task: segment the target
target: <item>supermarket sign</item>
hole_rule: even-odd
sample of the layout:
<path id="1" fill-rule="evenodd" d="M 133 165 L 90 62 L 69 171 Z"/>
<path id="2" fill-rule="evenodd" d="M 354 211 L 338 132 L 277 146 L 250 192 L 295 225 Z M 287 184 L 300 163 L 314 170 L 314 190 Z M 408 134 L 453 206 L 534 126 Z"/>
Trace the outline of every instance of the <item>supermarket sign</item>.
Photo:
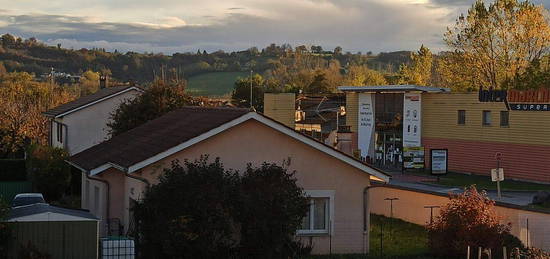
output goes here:
<path id="1" fill-rule="evenodd" d="M 479 102 L 504 102 L 506 106 L 509 110 L 522 111 L 550 111 L 550 89 L 544 88 L 533 90 L 479 90 Z"/>

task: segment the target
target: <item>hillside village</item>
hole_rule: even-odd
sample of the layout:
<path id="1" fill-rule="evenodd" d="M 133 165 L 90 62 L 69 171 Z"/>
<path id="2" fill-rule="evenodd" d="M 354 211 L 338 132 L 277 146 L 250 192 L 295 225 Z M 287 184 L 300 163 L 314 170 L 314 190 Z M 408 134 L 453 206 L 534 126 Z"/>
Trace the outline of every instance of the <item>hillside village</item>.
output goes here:
<path id="1" fill-rule="evenodd" d="M 33 37 L 26 39 L 5 32 L 0 38 L 0 258 L 420 258 L 550 258 L 550 52 L 550 24 L 547 7 L 529 1 L 497 0 L 486 3 L 477 0 L 442 36 L 447 48 L 434 54 L 425 44 L 414 51 L 352 53 L 338 46 L 328 51 L 319 45 L 272 44 L 262 49 L 254 47 L 241 51 L 198 51 L 168 54 L 107 51 L 101 48 L 70 50 L 60 45 L 50 46 Z"/>

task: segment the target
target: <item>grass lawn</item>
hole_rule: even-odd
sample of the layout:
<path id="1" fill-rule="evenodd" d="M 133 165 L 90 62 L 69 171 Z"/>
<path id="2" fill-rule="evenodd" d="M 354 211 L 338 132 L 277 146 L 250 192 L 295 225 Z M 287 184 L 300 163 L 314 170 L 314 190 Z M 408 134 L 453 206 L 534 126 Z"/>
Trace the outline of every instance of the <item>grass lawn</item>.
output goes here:
<path id="1" fill-rule="evenodd" d="M 194 76 L 188 79 L 188 86 L 187 91 L 191 94 L 197 96 L 223 96 L 228 94 L 232 91 L 234 87 L 234 83 L 238 77 L 245 77 L 249 74 L 245 72 L 212 72 Z"/>
<path id="2" fill-rule="evenodd" d="M 406 222 L 399 219 L 392 219 L 383 216 L 371 214 L 370 241 L 369 239 L 370 248 L 370 252 L 368 256 L 360 254 L 334 255 L 322 255 L 310 256 L 309 259 L 347 259 L 398 258 L 425 259 L 434 258 L 428 255 L 427 238 L 426 229 L 422 226 Z M 380 252 L 380 244 L 381 232 L 383 233 L 382 237 L 383 251 L 383 258 Z M 390 235 L 390 224 L 391 226 L 391 238 Z"/>
<path id="3" fill-rule="evenodd" d="M 462 188 L 464 187 L 468 187 L 474 184 L 476 185 L 477 189 L 496 190 L 496 183 L 491 181 L 491 178 L 488 176 L 476 175 L 469 175 L 449 172 L 447 175 L 441 176 L 439 182 L 434 181 L 432 182 L 426 182 L 429 183 L 436 184 L 446 186 L 458 187 Z M 511 180 L 506 180 L 500 183 L 501 187 L 501 190 L 512 191 L 519 191 L 517 190 L 529 191 L 548 190 L 550 189 L 550 185 L 541 184 L 526 182 Z M 422 172 L 418 175 L 430 175 L 430 172 Z"/>

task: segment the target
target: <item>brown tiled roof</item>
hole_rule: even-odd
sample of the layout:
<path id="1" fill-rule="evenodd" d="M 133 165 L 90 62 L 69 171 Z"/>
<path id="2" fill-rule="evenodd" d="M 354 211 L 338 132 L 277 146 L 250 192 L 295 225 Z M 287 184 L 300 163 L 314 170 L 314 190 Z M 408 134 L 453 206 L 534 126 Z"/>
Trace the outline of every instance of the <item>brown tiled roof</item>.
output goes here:
<path id="1" fill-rule="evenodd" d="M 133 87 L 140 89 L 135 86 L 115 86 L 113 87 L 109 87 L 101 89 L 95 93 L 80 98 L 71 102 L 63 104 L 47 111 L 43 113 L 47 116 L 54 117 L 76 109 L 99 100 L 116 94 Z"/>
<path id="2" fill-rule="evenodd" d="M 151 157 L 187 141 L 221 125 L 240 117 L 251 111 L 249 109 L 213 107 L 184 107 L 184 108 L 174 111 L 119 135 L 107 141 L 92 147 L 69 158 L 69 162 L 85 170 L 92 170 L 107 163 L 111 163 L 128 168 L 128 167 Z"/>

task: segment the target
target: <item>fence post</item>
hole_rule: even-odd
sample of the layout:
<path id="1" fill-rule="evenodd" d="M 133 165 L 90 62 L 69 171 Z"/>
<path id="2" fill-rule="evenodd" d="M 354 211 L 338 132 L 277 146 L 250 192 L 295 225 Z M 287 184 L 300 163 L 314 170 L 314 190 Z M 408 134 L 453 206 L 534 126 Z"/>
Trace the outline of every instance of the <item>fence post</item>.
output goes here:
<path id="1" fill-rule="evenodd" d="M 478 247 L 478 259 L 481 259 L 482 257 L 482 248 L 480 247 Z"/>
<path id="2" fill-rule="evenodd" d="M 470 246 L 468 246 L 467 249 L 467 259 L 470 259 Z"/>
<path id="3" fill-rule="evenodd" d="M 490 247 L 488 250 L 488 255 L 489 259 L 492 259 L 492 251 Z"/>
<path id="4" fill-rule="evenodd" d="M 507 259 L 507 249 L 504 245 L 503 250 L 503 259 Z"/>

